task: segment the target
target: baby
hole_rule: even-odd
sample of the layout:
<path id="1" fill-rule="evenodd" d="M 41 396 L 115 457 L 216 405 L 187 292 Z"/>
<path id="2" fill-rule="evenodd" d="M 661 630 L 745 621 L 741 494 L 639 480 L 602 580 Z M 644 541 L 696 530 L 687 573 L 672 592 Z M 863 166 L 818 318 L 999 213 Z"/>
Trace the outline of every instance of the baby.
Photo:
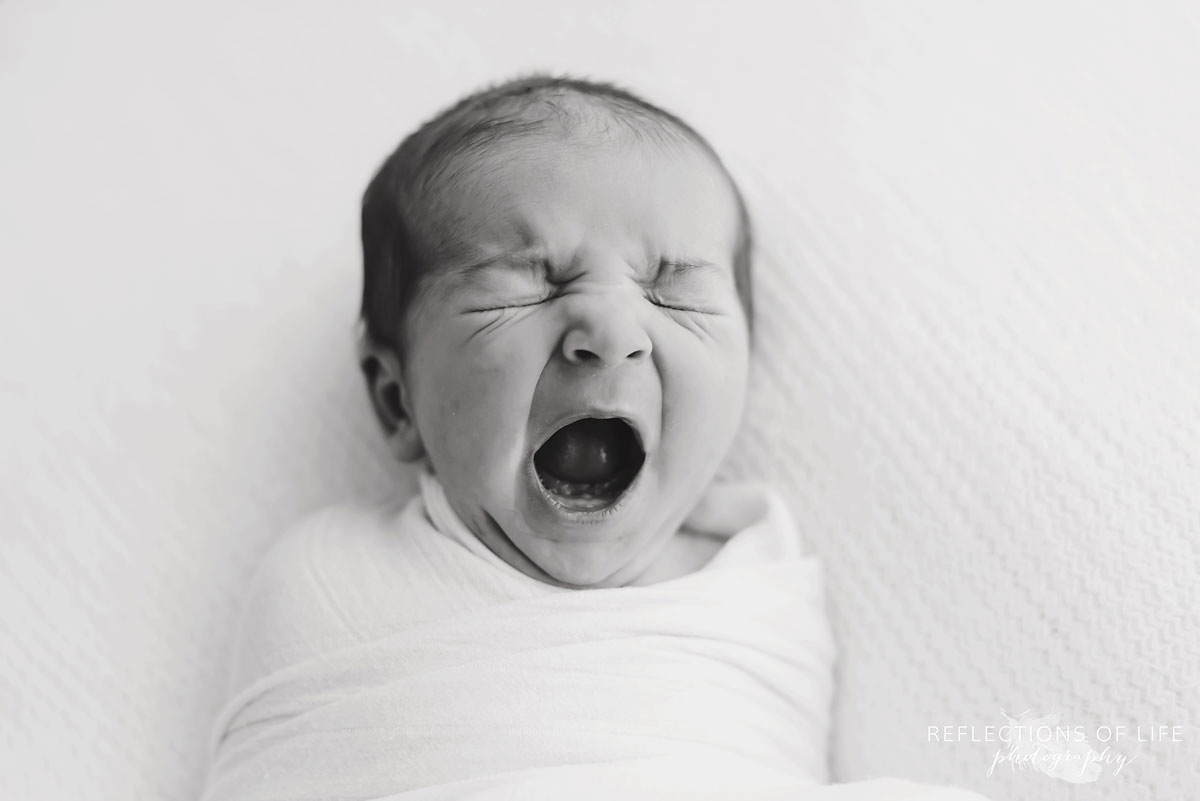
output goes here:
<path id="1" fill-rule="evenodd" d="M 422 464 L 420 497 L 402 505 L 330 509 L 304 522 L 272 548 L 254 581 L 233 672 L 234 694 L 218 723 L 207 798 L 561 798 L 598 797 L 940 798 L 901 782 L 824 788 L 834 652 L 817 561 L 805 555 L 782 501 L 762 485 L 712 482 L 739 426 L 746 394 L 752 312 L 750 223 L 742 196 L 710 145 L 682 120 L 624 91 L 585 81 L 538 77 L 510 82 L 470 96 L 419 128 L 385 162 L 366 190 L 361 217 L 365 275 L 359 355 L 375 411 L 397 458 Z"/>
<path id="2" fill-rule="evenodd" d="M 365 193 L 362 228 L 365 264 L 363 361 L 375 408 L 400 459 L 427 461 L 456 515 L 495 554 L 534 579 L 570 587 L 608 587 L 651 583 L 691 572 L 711 558 L 721 541 L 680 527 L 720 465 L 740 422 L 746 386 L 751 302 L 749 220 L 737 189 L 708 144 L 680 120 L 613 87 L 575 81 L 535 79 L 510 83 L 463 101 L 409 137 L 384 165 Z"/>

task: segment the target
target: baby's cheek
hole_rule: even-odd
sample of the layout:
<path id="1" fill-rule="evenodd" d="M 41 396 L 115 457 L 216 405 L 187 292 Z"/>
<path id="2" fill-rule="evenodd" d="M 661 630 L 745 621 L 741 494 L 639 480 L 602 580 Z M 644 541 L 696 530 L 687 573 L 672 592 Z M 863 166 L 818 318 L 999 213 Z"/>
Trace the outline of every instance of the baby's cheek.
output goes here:
<path id="1" fill-rule="evenodd" d="M 431 399 L 442 408 L 435 427 L 447 457 L 463 461 L 462 469 L 484 475 L 509 467 L 520 457 L 531 398 L 540 371 L 527 352 L 515 344 L 494 341 L 445 352 L 441 357 L 446 361 L 439 384 L 440 398 Z"/>
<path id="2" fill-rule="evenodd" d="M 689 458 L 694 460 L 697 474 L 721 461 L 736 432 L 744 407 L 748 373 L 748 356 L 744 343 L 734 335 L 723 339 L 701 340 L 691 337 L 673 342 L 674 349 L 661 360 L 664 391 L 664 421 L 673 432 L 679 447 L 687 450 Z"/>

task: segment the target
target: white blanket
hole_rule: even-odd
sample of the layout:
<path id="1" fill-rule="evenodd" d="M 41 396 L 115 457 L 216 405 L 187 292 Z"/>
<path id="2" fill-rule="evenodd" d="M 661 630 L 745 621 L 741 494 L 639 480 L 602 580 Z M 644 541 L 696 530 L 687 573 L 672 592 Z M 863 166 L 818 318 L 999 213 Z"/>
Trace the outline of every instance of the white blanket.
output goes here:
<path id="1" fill-rule="evenodd" d="M 273 799 L 522 797 L 659 797 L 667 791 L 716 797 L 805 797 L 826 780 L 834 649 L 825 611 L 821 565 L 803 553 L 783 502 L 757 484 L 727 485 L 710 494 L 686 525 L 730 538 L 712 561 L 697 573 L 651 586 L 576 591 L 546 585 L 525 576 L 489 553 L 455 516 L 435 478 L 423 474 L 421 496 L 400 509 L 333 509 L 304 523 L 270 552 L 255 581 L 234 673 L 235 694 L 218 722 L 207 800 Z"/>
<path id="2" fill-rule="evenodd" d="M 363 798 L 444 786 L 464 781 L 559 776 L 571 787 L 576 769 L 591 773 L 603 762 L 623 777 L 649 766 L 703 765 L 713 778 L 729 773 L 817 782 L 825 778 L 834 655 L 818 561 L 801 555 L 794 531 L 779 500 L 750 486 L 727 487 L 721 500 L 698 509 L 689 525 L 708 531 L 738 533 L 701 572 L 652 586 L 574 591 L 531 580 L 495 557 L 468 532 L 451 510 L 436 480 L 425 474 L 420 497 L 399 510 L 332 510 L 304 524 L 270 553 L 255 583 L 233 682 L 241 687 L 221 718 L 209 798 Z"/>

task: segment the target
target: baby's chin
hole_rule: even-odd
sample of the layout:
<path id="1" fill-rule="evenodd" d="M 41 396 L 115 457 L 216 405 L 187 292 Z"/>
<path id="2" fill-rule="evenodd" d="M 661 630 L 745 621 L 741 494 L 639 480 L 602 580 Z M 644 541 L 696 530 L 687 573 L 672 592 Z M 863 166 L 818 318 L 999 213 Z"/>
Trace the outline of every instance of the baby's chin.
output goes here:
<path id="1" fill-rule="evenodd" d="M 664 496 L 655 466 L 640 455 L 634 461 L 632 473 L 623 477 L 618 474 L 615 489 L 567 487 L 533 468 L 522 479 L 512 527 L 506 527 L 507 538 L 538 571 L 555 583 L 579 587 L 621 586 L 637 576 L 672 532 L 666 530 L 663 512 L 671 506 Z"/>
<path id="2" fill-rule="evenodd" d="M 663 482 L 657 468 L 648 462 L 616 503 L 605 505 L 600 511 L 565 508 L 537 482 L 536 476 L 523 481 L 514 503 L 503 515 L 488 517 L 494 525 L 483 538 L 493 552 L 525 574 L 551 584 L 580 588 L 616 587 L 633 583 L 650 567 L 698 500 L 693 487 L 680 488 Z"/>
<path id="3" fill-rule="evenodd" d="M 541 574 L 537 577 L 555 584 L 578 588 L 598 588 L 623 586 L 632 582 L 645 570 L 671 532 L 656 532 L 643 528 L 630 537 L 611 541 L 575 541 L 532 538 L 525 542 L 514 542 L 524 559 Z"/>

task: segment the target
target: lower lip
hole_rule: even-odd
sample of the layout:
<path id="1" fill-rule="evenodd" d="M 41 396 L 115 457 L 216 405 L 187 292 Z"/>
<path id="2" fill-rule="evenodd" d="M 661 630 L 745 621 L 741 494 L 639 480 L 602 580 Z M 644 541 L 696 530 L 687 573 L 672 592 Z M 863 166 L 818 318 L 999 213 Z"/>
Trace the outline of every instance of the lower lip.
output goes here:
<path id="1" fill-rule="evenodd" d="M 532 458 L 528 459 L 529 471 L 529 480 L 544 503 L 554 514 L 557 518 L 571 523 L 588 524 L 602 523 L 626 506 L 629 500 L 640 485 L 647 466 L 645 456 L 643 462 L 634 478 L 610 504 L 602 508 L 589 510 L 578 510 L 569 508 L 557 499 L 545 488 L 537 474 Z"/>

